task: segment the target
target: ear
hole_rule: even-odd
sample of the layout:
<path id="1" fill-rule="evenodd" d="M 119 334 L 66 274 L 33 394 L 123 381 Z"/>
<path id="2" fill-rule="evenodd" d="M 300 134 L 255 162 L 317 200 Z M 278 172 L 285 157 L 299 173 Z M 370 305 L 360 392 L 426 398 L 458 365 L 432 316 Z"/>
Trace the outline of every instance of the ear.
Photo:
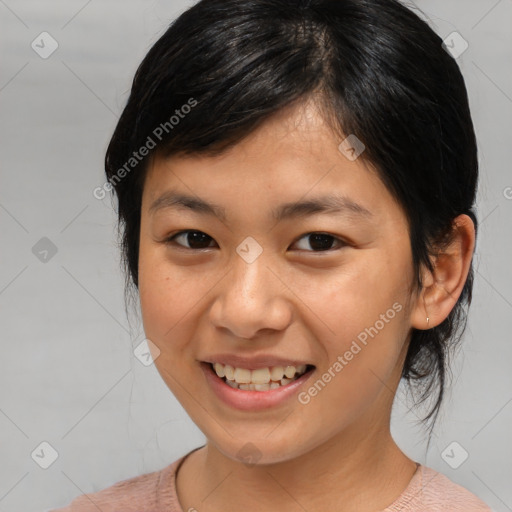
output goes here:
<path id="1" fill-rule="evenodd" d="M 470 267 L 475 245 L 475 230 L 473 222 L 469 216 L 463 214 L 455 218 L 453 222 L 452 238 L 448 246 L 441 249 L 433 258 L 433 272 L 423 269 L 422 277 L 424 286 L 419 294 L 411 315 L 411 326 L 417 329 L 429 329 L 442 323 L 449 315 L 462 292 Z"/>

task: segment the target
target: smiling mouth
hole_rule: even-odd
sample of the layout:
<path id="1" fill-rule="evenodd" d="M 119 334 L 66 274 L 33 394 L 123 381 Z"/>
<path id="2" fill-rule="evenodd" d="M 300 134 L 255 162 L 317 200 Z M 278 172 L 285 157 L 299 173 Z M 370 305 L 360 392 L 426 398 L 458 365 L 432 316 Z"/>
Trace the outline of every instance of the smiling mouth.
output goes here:
<path id="1" fill-rule="evenodd" d="M 256 369 L 256 370 L 245 369 L 219 363 L 209 363 L 214 373 L 228 385 L 232 388 L 247 391 L 267 391 L 279 388 L 290 384 L 303 375 L 311 371 L 315 368 L 313 365 L 285 366 L 276 366 Z"/>

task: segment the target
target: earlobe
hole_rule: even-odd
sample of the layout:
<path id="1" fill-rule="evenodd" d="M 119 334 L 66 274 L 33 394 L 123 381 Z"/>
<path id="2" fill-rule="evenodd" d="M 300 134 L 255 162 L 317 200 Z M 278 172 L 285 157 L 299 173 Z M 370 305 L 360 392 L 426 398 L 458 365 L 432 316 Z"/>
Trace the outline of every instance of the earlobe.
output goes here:
<path id="1" fill-rule="evenodd" d="M 442 323 L 448 316 L 460 297 L 470 269 L 475 243 L 475 230 L 473 222 L 468 215 L 459 215 L 453 222 L 452 236 L 449 242 L 439 249 L 433 260 L 433 272 L 424 271 L 423 278 L 423 288 L 418 297 L 411 319 L 411 326 L 420 330 L 430 329 Z"/>

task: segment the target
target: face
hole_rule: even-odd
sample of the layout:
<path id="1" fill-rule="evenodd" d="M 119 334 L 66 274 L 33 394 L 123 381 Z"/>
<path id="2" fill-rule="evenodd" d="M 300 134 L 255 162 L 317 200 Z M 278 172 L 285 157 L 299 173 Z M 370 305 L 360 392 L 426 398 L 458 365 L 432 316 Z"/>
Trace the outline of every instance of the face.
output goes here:
<path id="1" fill-rule="evenodd" d="M 411 322 L 413 270 L 407 222 L 403 212 L 374 172 L 360 157 L 354 160 L 337 148 L 342 140 L 329 129 L 312 103 L 276 114 L 243 141 L 219 157 L 181 156 L 155 159 L 148 170 L 142 200 L 139 264 L 139 288 L 143 323 L 147 338 L 154 344 L 155 363 L 159 373 L 195 423 L 218 450 L 231 459 L 252 458 L 262 463 L 292 460 L 351 431 L 369 428 L 368 422 L 386 422 L 399 378 Z"/>

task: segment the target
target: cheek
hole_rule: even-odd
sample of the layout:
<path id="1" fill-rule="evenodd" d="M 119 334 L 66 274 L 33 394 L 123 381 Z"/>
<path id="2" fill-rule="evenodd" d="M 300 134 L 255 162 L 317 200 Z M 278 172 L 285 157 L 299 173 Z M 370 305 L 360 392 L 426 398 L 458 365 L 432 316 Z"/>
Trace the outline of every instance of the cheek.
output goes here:
<path id="1" fill-rule="evenodd" d="M 324 352 L 326 371 L 330 369 L 331 373 L 321 380 L 338 382 L 331 387 L 342 389 L 344 396 L 332 397 L 353 405 L 367 393 L 371 396 L 381 385 L 379 377 L 385 382 L 396 368 L 408 331 L 407 317 L 408 285 L 411 275 L 407 270 L 408 261 L 406 250 L 400 260 L 395 256 L 391 258 L 382 253 L 368 253 L 346 268 L 335 277 L 330 276 L 323 281 L 308 281 L 308 286 L 301 282 L 301 290 L 297 292 L 315 315 L 310 315 L 310 328 L 316 332 Z"/>
<path id="2" fill-rule="evenodd" d="M 397 301 L 402 307 L 402 312 L 408 297 L 408 286 L 411 276 L 407 270 L 408 262 L 404 257 L 400 260 L 388 258 L 383 254 L 369 253 L 347 263 L 346 267 L 335 274 L 331 273 L 320 279 L 294 279 L 298 286 L 297 293 L 312 312 L 317 313 L 317 318 L 323 322 L 332 338 L 340 340 L 355 337 L 358 333 L 375 324 Z M 384 320 L 390 317 L 394 320 L 397 306 Z"/>
<path id="3" fill-rule="evenodd" d="M 182 404 L 187 404 L 189 393 L 196 394 L 197 390 L 193 387 L 198 384 L 196 380 L 189 381 L 194 358 L 190 353 L 190 341 L 194 334 L 194 324 L 186 320 L 193 314 L 194 307 L 199 307 L 199 296 L 204 294 L 203 285 L 200 278 L 191 274 L 186 276 L 177 268 L 173 267 L 156 251 L 152 252 L 141 250 L 139 262 L 139 291 L 141 312 L 145 336 L 157 346 L 159 351 L 158 356 L 155 360 L 155 365 L 162 378 L 172 392 Z M 183 392 L 183 382 L 187 382 L 187 393 Z"/>
<path id="4" fill-rule="evenodd" d="M 179 270 L 171 267 L 165 257 L 158 248 L 152 249 L 141 246 L 139 261 L 139 293 L 142 317 L 146 336 L 159 346 L 162 351 L 166 351 L 174 345 L 179 344 L 179 330 L 181 326 L 180 321 L 192 309 L 194 302 L 197 302 L 196 293 L 200 284 L 196 278 L 190 275 L 185 278 Z M 172 339 L 173 343 L 169 343 Z"/>
<path id="5" fill-rule="evenodd" d="M 323 363 L 316 376 L 300 399 L 305 408 L 309 408 L 309 414 L 316 419 L 311 428 L 317 428 L 321 425 L 330 425 L 333 429 L 342 428 L 354 421 L 373 403 L 381 396 L 384 404 L 392 395 L 391 390 L 401 371 L 401 352 L 406 341 L 407 321 L 405 298 L 398 288 L 383 280 L 375 280 L 375 275 L 359 275 L 359 280 L 354 276 L 345 275 L 337 280 L 336 290 L 329 290 L 323 294 L 311 292 L 312 310 L 319 311 L 322 321 L 329 326 L 328 330 L 322 328 L 322 332 L 329 332 L 321 340 L 324 353 Z"/>
<path id="6" fill-rule="evenodd" d="M 199 326 L 198 322 L 205 321 L 199 315 L 205 311 L 211 298 L 211 292 L 215 290 L 215 285 L 222 277 L 223 273 L 205 269 L 201 270 L 193 266 L 179 266 L 171 263 L 164 247 L 151 247 L 148 243 L 148 247 L 141 246 L 139 261 L 139 291 L 141 310 L 144 329 L 146 336 L 158 346 L 161 352 L 159 359 L 161 364 L 168 359 L 175 360 L 177 353 L 182 360 L 194 346 L 194 338 Z"/>

